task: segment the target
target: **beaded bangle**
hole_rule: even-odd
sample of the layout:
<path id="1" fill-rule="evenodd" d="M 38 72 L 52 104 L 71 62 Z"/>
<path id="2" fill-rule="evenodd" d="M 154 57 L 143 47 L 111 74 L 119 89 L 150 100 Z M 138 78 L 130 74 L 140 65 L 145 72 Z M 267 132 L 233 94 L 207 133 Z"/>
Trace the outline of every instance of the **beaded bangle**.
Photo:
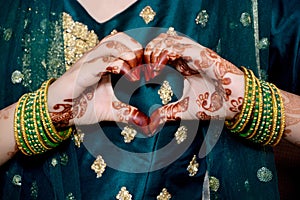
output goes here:
<path id="1" fill-rule="evenodd" d="M 246 137 L 246 139 L 249 139 L 253 137 L 256 133 L 258 128 L 261 123 L 262 114 L 263 110 L 263 105 L 262 91 L 261 87 L 260 82 L 257 78 L 255 78 L 256 84 L 256 88 L 255 97 L 256 95 L 255 107 L 252 119 L 252 122 L 250 127 L 245 133 L 241 133 L 240 136 L 242 137 Z"/>
<path id="2" fill-rule="evenodd" d="M 276 125 L 276 130 L 275 128 L 276 133 L 273 137 L 269 143 L 271 146 L 275 146 L 278 144 L 282 137 L 285 127 L 285 114 L 283 102 L 280 91 L 274 84 L 270 84 L 270 87 L 272 87 L 275 93 L 277 104 L 278 113 L 278 117 Z"/>
<path id="3" fill-rule="evenodd" d="M 251 138 L 248 138 L 255 143 L 259 143 L 259 139 L 265 137 L 266 133 L 267 135 L 268 133 L 271 128 L 271 117 L 273 113 L 271 93 L 268 86 L 265 81 L 261 81 L 260 79 L 260 85 L 262 90 L 263 102 L 262 119 L 257 131 L 255 135 Z"/>
<path id="4" fill-rule="evenodd" d="M 17 146 L 21 150 L 23 154 L 28 155 L 40 154 L 45 152 L 59 145 L 59 143 L 66 139 L 71 135 L 73 131 L 72 127 L 62 131 L 57 131 L 52 123 L 48 110 L 47 99 L 47 93 L 49 85 L 55 80 L 51 79 L 42 84 L 41 88 L 34 93 L 24 94 L 19 100 L 16 105 L 14 117 L 14 129 Z"/>
<path id="5" fill-rule="evenodd" d="M 23 105 L 25 104 L 29 94 L 24 94 L 19 100 L 17 103 L 15 110 L 14 119 L 14 131 L 17 145 L 18 149 L 20 149 L 23 154 L 27 155 L 31 155 L 31 151 L 30 150 L 27 146 L 23 138 L 22 130 L 23 128 L 21 123 L 22 119 L 23 111 Z"/>
<path id="6" fill-rule="evenodd" d="M 227 126 L 227 128 L 231 130 L 231 132 L 236 133 L 241 132 L 245 127 L 250 119 L 254 103 L 255 97 L 255 89 L 256 85 L 253 73 L 249 69 L 249 72 L 246 68 L 242 67 L 243 72 L 244 70 L 245 76 L 245 89 L 244 102 L 243 104 L 241 113 L 239 114 L 237 119 L 234 119 L 234 121 L 224 121 Z"/>

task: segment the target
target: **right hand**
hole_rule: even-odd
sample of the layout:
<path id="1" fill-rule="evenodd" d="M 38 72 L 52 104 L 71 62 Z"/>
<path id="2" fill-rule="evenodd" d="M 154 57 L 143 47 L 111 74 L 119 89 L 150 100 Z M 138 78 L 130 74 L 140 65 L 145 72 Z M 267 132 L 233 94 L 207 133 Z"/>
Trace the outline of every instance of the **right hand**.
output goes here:
<path id="1" fill-rule="evenodd" d="M 48 92 L 48 106 L 52 121 L 56 127 L 63 127 L 76 124 L 81 125 L 86 125 L 96 123 L 102 121 L 112 121 L 135 124 L 142 128 L 148 123 L 148 117 L 136 108 L 119 101 L 114 94 L 110 79 L 110 73 L 125 75 L 128 80 L 135 81 L 139 79 L 139 75 L 129 71 L 142 63 L 143 48 L 138 42 L 123 32 L 105 37 L 95 48 L 88 52 L 65 73 L 58 79 L 50 85 Z"/>

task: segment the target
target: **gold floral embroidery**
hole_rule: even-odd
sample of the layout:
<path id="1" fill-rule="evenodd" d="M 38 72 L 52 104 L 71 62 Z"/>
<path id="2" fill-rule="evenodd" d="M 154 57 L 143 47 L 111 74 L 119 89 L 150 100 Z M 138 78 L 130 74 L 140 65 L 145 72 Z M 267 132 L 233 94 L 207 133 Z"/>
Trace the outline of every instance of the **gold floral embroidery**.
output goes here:
<path id="1" fill-rule="evenodd" d="M 130 191 L 127 191 L 126 187 L 122 187 L 118 194 L 117 193 L 116 199 L 121 200 L 130 200 L 132 199 L 132 195 L 128 192 Z"/>
<path id="2" fill-rule="evenodd" d="M 81 58 L 84 53 L 96 46 L 99 41 L 97 36 L 93 30 L 89 31 L 87 26 L 79 22 L 75 22 L 69 14 L 65 13 L 63 13 L 63 19 L 64 41 L 64 48 L 66 65 L 66 69 L 69 69 L 77 60 Z"/>
<path id="3" fill-rule="evenodd" d="M 162 192 L 157 196 L 157 200 L 167 200 L 171 199 L 171 195 L 167 190 L 166 188 L 163 188 Z"/>
<path id="4" fill-rule="evenodd" d="M 150 6 L 146 6 L 140 13 L 139 16 L 142 17 L 146 24 L 147 24 L 153 20 L 156 14 Z"/>
<path id="5" fill-rule="evenodd" d="M 177 144 L 179 144 L 183 142 L 185 139 L 186 141 L 187 135 L 187 128 L 184 126 L 180 126 L 177 130 L 175 134 L 175 138 L 177 142 Z"/>
<path id="6" fill-rule="evenodd" d="M 83 134 L 81 130 L 77 128 L 77 131 L 74 135 L 74 142 L 77 147 L 80 148 L 82 141 L 83 143 L 84 137 L 85 134 L 84 133 Z"/>
<path id="7" fill-rule="evenodd" d="M 137 131 L 131 127 L 127 126 L 125 127 L 124 128 L 121 133 L 122 136 L 124 136 L 124 141 L 125 143 L 129 143 L 134 139 L 136 134 L 137 134 Z"/>
<path id="8" fill-rule="evenodd" d="M 103 156 L 98 155 L 96 159 L 93 164 L 92 163 L 91 169 L 94 170 L 97 175 L 97 178 L 101 177 L 104 172 L 106 167 L 106 163 L 105 163 L 103 158 L 101 157 Z"/>
<path id="9" fill-rule="evenodd" d="M 171 101 L 173 94 L 172 88 L 171 87 L 168 81 L 164 81 L 159 90 L 158 89 L 158 94 L 159 94 L 162 101 L 162 105 L 163 103 L 164 105 Z"/>
<path id="10" fill-rule="evenodd" d="M 198 172 L 199 163 L 197 163 L 196 159 L 196 155 L 194 155 L 192 161 L 191 160 L 188 167 L 187 168 L 188 173 L 189 171 L 189 176 L 193 176 L 196 175 L 197 171 Z"/>

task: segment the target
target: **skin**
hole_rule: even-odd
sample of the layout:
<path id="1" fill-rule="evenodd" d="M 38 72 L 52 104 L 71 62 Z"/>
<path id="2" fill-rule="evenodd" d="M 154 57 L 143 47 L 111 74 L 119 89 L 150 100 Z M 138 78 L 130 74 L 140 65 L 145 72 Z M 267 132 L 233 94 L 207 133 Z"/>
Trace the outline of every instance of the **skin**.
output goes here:
<path id="1" fill-rule="evenodd" d="M 244 76 L 241 70 L 209 49 L 187 38 L 178 36 L 171 36 L 167 34 L 162 34 L 152 40 L 146 47 L 144 51 L 139 43 L 123 33 L 119 33 L 103 39 L 98 46 L 86 54 L 69 70 L 52 84 L 50 85 L 48 93 L 48 105 L 51 118 L 56 127 L 64 127 L 76 124 L 90 124 L 104 120 L 115 121 L 132 124 L 140 128 L 142 132 L 150 136 L 154 134 L 160 124 L 170 121 L 179 120 L 208 120 L 212 118 L 224 117 L 230 119 L 239 114 L 243 102 L 244 92 Z M 184 77 L 183 97 L 176 102 L 158 108 L 149 118 L 136 108 L 121 102 L 115 97 L 110 80 L 110 73 L 125 75 L 131 81 L 139 80 L 141 71 L 134 68 L 142 63 L 142 56 L 148 65 L 143 71 L 149 80 L 160 74 L 166 64 L 173 65 Z M 18 150 L 14 136 L 14 112 L 16 103 L 0 111 L 0 166 L 13 157 Z M 289 93 L 281 90 L 286 116 L 286 126 L 283 138 L 295 144 L 300 146 L 300 96 Z M 64 86 L 64 91 L 60 90 L 61 86 Z"/>

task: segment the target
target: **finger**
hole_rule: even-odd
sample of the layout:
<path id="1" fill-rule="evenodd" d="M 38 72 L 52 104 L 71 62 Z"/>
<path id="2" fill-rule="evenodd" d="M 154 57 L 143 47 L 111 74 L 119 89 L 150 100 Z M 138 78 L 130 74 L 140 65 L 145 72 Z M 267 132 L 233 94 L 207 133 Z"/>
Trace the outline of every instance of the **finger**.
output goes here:
<path id="1" fill-rule="evenodd" d="M 112 102 L 112 113 L 114 120 L 115 121 L 133 125 L 140 129 L 145 135 L 149 135 L 149 131 L 148 127 L 149 121 L 149 117 L 142 112 L 137 109 L 137 108 L 122 102 L 116 100 Z"/>
<path id="2" fill-rule="evenodd" d="M 144 60 L 146 64 L 152 63 L 152 61 L 151 57 L 154 52 L 154 48 L 160 45 L 158 44 L 161 44 L 161 41 L 165 39 L 167 36 L 167 34 L 161 34 L 155 38 L 146 45 L 144 52 Z"/>
<path id="3" fill-rule="evenodd" d="M 189 103 L 189 97 L 185 97 L 185 98 L 171 104 L 168 104 L 159 108 L 152 113 L 150 117 L 149 130 L 151 134 L 154 134 L 158 127 L 163 124 L 170 121 L 178 121 L 182 119 L 182 114 L 183 114 L 188 111 Z"/>

